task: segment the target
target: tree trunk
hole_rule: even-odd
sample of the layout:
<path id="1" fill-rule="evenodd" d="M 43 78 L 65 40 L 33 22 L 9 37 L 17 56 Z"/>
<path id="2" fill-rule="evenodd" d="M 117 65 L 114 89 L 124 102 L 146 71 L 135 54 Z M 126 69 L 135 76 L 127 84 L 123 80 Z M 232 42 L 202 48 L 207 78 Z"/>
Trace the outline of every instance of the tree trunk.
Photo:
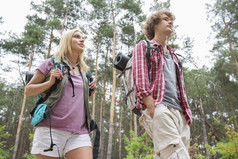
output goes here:
<path id="1" fill-rule="evenodd" d="M 138 130 L 137 123 L 137 115 L 133 113 L 134 117 L 134 132 L 137 137 L 138 135 L 137 128 Z"/>
<path id="2" fill-rule="evenodd" d="M 97 77 L 98 63 L 98 57 L 99 51 L 100 37 L 100 27 L 97 34 L 98 37 L 97 42 L 97 50 L 96 59 L 95 74 L 95 87 L 97 84 Z M 96 91 L 93 96 L 92 105 L 92 117 L 94 120 L 95 116 L 95 102 L 96 98 L 95 100 Z"/>
<path id="3" fill-rule="evenodd" d="M 202 125 L 204 140 L 204 145 L 207 144 L 208 146 L 208 139 L 207 134 L 205 120 L 206 122 L 205 115 L 203 107 L 202 99 L 200 97 L 200 104 L 199 111 L 202 118 Z M 206 157 L 209 158 L 208 151 L 207 147 L 205 150 L 206 150 Z"/>
<path id="4" fill-rule="evenodd" d="M 227 22 L 226 23 L 225 18 L 223 14 L 222 13 L 222 18 L 224 25 L 225 23 L 225 28 L 227 35 L 226 33 L 229 45 L 229 48 L 231 56 L 233 59 L 235 65 L 236 71 L 236 76 L 238 80 L 238 65 L 236 57 L 234 53 L 234 52 L 231 39 L 229 33 L 230 35 L 230 30 L 229 30 Z"/>
<path id="5" fill-rule="evenodd" d="M 12 117 L 14 109 L 14 107 L 18 101 L 17 101 L 17 97 L 18 99 L 20 92 L 21 94 L 21 89 L 18 89 L 12 100 L 11 106 L 9 107 L 6 115 L 6 119 L 4 123 L 6 123 L 3 125 L 6 125 L 6 129 L 5 127 L 6 131 L 10 132 L 9 131 L 10 126 L 13 126 L 11 125 L 13 118 Z M 8 117 L 11 116 L 11 118 Z"/>
<path id="6" fill-rule="evenodd" d="M 111 159 L 112 143 L 113 127 L 114 110 L 115 101 L 115 97 L 116 81 L 116 70 L 117 69 L 113 68 L 113 77 L 112 94 L 111 105 L 110 112 L 110 116 L 109 131 L 108 148 L 107 155 L 107 159 Z M 113 64 L 114 62 L 115 57 L 116 41 L 116 31 L 115 18 L 113 8 L 112 10 L 113 26 L 113 54 L 112 52 L 113 56 Z M 113 1 L 113 0 L 112 1 L 112 6 L 114 2 Z"/>
<path id="7" fill-rule="evenodd" d="M 61 28 L 61 37 L 63 32 L 64 28 L 64 25 L 66 21 L 68 14 L 69 3 L 68 0 L 66 0 L 66 11 L 63 22 Z"/>
<path id="8" fill-rule="evenodd" d="M 12 159 L 16 159 L 17 155 L 18 148 L 20 135 L 22 124 L 24 116 L 25 105 L 26 101 L 26 96 L 24 92 L 24 94 L 23 101 L 21 111 L 19 118 L 17 130 L 15 142 L 15 145 L 12 157 Z M 31 71 L 31 69 L 34 53 L 34 45 L 31 46 L 31 51 L 29 63 L 29 71 Z"/>
<path id="9" fill-rule="evenodd" d="M 51 48 L 54 36 L 53 35 L 53 26 L 51 29 L 50 38 L 48 50 L 47 58 L 51 58 L 50 57 Z"/>
<path id="10" fill-rule="evenodd" d="M 108 49 L 109 45 L 106 49 L 105 65 L 104 66 L 104 79 L 103 77 L 104 84 L 103 89 L 104 93 L 102 106 L 101 111 L 102 109 L 101 116 L 100 126 L 101 134 L 101 145 L 100 143 L 101 147 L 100 145 L 99 159 L 103 159 L 104 151 L 104 125 L 105 113 L 106 97 L 106 82 L 107 72 L 106 74 L 107 66 L 108 53 Z"/>
<path id="11" fill-rule="evenodd" d="M 130 111 L 130 130 L 129 131 L 132 131 L 133 130 L 133 112 L 132 111 Z M 132 136 L 130 135 L 130 141 L 132 142 Z M 130 133 L 129 134 L 130 134 Z"/>
<path id="12" fill-rule="evenodd" d="M 221 111 L 221 109 L 218 104 L 219 100 L 218 102 L 212 94 L 212 99 L 214 103 L 217 113 L 217 117 L 220 122 L 220 119 L 222 123 L 225 128 L 224 116 L 223 115 L 223 111 Z M 221 105 L 223 104 L 221 103 L 220 103 Z"/>
<path id="13" fill-rule="evenodd" d="M 121 134 L 122 126 L 122 117 L 123 107 L 121 104 L 120 109 L 120 116 L 119 131 L 119 159 L 121 159 L 121 155 L 122 145 L 122 132 Z M 122 84 L 121 83 L 122 83 L 120 78 L 120 101 L 122 100 Z"/>
<path id="14" fill-rule="evenodd" d="M 28 70 L 31 71 L 32 64 L 34 55 L 34 45 L 32 45 L 31 48 L 31 52 L 29 62 L 29 66 Z"/>
<path id="15" fill-rule="evenodd" d="M 115 125 L 114 130 L 115 128 L 114 133 L 114 150 L 112 158 L 115 159 L 119 158 L 118 157 L 117 150 L 117 128 Z M 117 123 L 117 115 L 115 110 L 114 114 L 115 112 L 114 120 L 115 118 L 114 123 Z"/>
<path id="16" fill-rule="evenodd" d="M 235 131 L 237 131 L 238 127 L 236 117 L 234 108 L 232 104 L 228 101 L 228 102 L 230 106 L 232 116 L 234 124 Z"/>

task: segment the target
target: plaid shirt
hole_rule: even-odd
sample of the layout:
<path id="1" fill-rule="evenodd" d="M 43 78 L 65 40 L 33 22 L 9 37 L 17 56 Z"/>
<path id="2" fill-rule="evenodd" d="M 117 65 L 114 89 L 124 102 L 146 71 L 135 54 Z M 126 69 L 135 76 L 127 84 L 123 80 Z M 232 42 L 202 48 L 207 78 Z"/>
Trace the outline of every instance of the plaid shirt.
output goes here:
<path id="1" fill-rule="evenodd" d="M 150 41 L 152 47 L 156 47 L 161 51 L 154 50 L 156 49 L 151 49 L 150 54 L 150 59 L 148 60 L 149 64 L 149 70 L 147 65 L 146 56 L 146 42 L 141 42 L 136 45 L 134 49 L 133 56 L 133 66 L 132 64 L 133 73 L 134 85 L 137 98 L 137 108 L 142 109 L 146 109 L 146 107 L 141 99 L 146 96 L 150 95 L 154 98 L 156 106 L 162 102 L 164 97 L 165 91 L 165 81 L 163 73 L 163 68 L 165 63 L 163 47 L 159 45 L 154 39 Z M 172 47 L 168 46 L 168 48 L 172 56 L 173 60 L 176 65 L 177 83 L 177 87 L 178 97 L 181 103 L 182 109 L 188 124 L 191 125 L 192 121 L 192 117 L 191 110 L 188 104 L 187 99 L 184 82 L 182 68 L 175 54 L 174 55 L 175 50 Z M 150 82 L 148 76 L 148 69 L 149 71 Z"/>

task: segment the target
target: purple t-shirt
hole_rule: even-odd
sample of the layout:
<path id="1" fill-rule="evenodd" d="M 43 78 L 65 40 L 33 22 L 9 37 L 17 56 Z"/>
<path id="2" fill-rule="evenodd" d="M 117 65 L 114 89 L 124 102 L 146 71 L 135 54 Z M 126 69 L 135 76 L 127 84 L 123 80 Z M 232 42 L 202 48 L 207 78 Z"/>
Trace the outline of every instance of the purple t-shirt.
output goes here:
<path id="1" fill-rule="evenodd" d="M 75 94 L 74 98 L 73 96 L 72 98 L 73 93 L 73 89 L 71 84 L 68 80 L 68 78 L 66 79 L 66 83 L 62 97 L 51 111 L 51 124 L 52 128 L 60 130 L 72 132 L 80 134 L 84 134 L 88 133 L 88 130 L 86 126 L 86 120 L 84 104 L 84 93 L 83 80 L 81 75 L 71 75 L 74 84 Z M 53 65 L 53 60 L 50 58 L 42 63 L 37 69 L 43 73 L 45 75 L 47 75 Z M 38 126 L 44 126 L 49 127 L 49 123 L 48 119 L 45 119 L 39 123 Z"/>

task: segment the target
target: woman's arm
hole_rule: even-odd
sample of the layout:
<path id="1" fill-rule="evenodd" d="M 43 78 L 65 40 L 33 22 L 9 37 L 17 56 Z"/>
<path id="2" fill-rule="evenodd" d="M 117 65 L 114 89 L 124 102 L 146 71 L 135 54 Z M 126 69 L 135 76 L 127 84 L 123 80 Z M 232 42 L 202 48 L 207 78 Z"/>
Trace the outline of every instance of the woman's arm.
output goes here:
<path id="1" fill-rule="evenodd" d="M 93 81 L 89 84 L 89 89 L 92 89 L 94 91 L 92 92 L 90 97 L 92 97 L 96 90 L 95 80 Z"/>
<path id="2" fill-rule="evenodd" d="M 25 90 L 25 94 L 27 97 L 30 96 L 35 96 L 45 91 L 51 87 L 55 82 L 55 78 L 59 79 L 64 76 L 62 74 L 62 73 L 60 69 L 54 69 L 50 71 L 50 79 L 49 81 L 43 82 L 44 81 L 46 77 L 43 73 L 38 70 L 36 72 L 28 84 L 26 85 Z"/>

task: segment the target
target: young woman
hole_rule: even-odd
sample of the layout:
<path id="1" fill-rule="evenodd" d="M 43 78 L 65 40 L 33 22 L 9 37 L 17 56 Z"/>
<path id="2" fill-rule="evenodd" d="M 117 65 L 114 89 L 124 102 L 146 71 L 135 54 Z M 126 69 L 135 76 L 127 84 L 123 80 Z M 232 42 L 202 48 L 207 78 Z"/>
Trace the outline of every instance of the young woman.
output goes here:
<path id="1" fill-rule="evenodd" d="M 83 32 L 77 29 L 66 31 L 63 36 L 54 57 L 56 61 L 61 61 L 65 63 L 69 66 L 69 73 L 65 72 L 61 72 L 60 68 L 54 69 L 54 62 L 53 58 L 48 59 L 39 66 L 30 82 L 26 85 L 25 92 L 26 96 L 35 96 L 45 92 L 52 87 L 57 79 L 63 81 L 63 78 L 66 78 L 64 85 L 58 87 L 64 87 L 62 93 L 55 106 L 51 111 L 51 127 L 53 143 L 57 145 L 53 147 L 53 151 L 44 152 L 45 149 L 48 149 L 51 142 L 49 125 L 49 121 L 47 119 L 43 119 L 36 127 L 31 153 L 34 154 L 36 159 L 51 159 L 58 158 L 60 154 L 64 153 L 64 156 L 68 159 L 92 159 L 92 146 L 89 134 L 89 127 L 90 117 L 88 105 L 88 95 L 89 97 L 88 89 L 92 89 L 91 97 L 95 93 L 96 87 L 92 81 L 89 85 L 86 76 L 87 66 L 83 59 L 83 54 L 85 46 L 84 43 L 84 36 Z M 71 79 L 67 78 L 70 74 Z M 56 97 L 59 94 L 55 93 Z"/>

